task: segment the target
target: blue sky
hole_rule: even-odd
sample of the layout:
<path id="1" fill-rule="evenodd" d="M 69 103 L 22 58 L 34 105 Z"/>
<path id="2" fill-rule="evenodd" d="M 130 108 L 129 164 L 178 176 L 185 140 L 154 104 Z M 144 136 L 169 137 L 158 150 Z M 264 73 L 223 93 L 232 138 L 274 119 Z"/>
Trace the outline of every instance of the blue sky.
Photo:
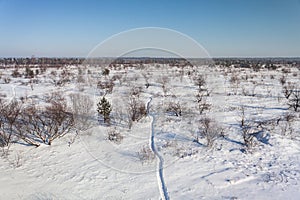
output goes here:
<path id="1" fill-rule="evenodd" d="M 196 1 L 188 0 L 175 1 L 157 0 L 130 0 L 126 1 L 104 0 L 93 1 L 75 0 L 0 0 L 0 57 L 7 57 L 22 56 L 29 57 L 33 55 L 38 56 L 63 57 L 74 56 L 84 57 L 98 44 L 112 35 L 131 29 L 142 27 L 160 27 L 172 29 L 186 34 L 194 39 L 199 43 L 214 57 L 261 57 L 270 56 L 293 57 L 300 56 L 300 0 L 200 0 Z"/>

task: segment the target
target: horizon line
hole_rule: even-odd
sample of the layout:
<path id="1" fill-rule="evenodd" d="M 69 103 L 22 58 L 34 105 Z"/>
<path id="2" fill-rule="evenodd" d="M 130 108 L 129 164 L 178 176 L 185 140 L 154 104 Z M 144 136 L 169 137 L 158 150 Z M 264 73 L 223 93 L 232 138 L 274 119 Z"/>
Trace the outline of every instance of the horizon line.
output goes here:
<path id="1" fill-rule="evenodd" d="M 30 59 L 36 58 L 38 59 L 42 58 L 59 59 L 105 59 L 128 58 L 143 58 L 162 59 L 181 59 L 181 57 L 168 57 L 148 56 L 141 56 L 121 57 L 112 57 L 108 56 L 98 57 L 94 57 L 74 56 L 30 56 L 0 56 L 0 59 L 8 59 L 12 58 L 25 59 L 29 58 Z M 214 56 L 210 57 L 182 57 L 182 59 L 272 59 L 276 58 L 287 59 L 300 59 L 300 56 Z"/>

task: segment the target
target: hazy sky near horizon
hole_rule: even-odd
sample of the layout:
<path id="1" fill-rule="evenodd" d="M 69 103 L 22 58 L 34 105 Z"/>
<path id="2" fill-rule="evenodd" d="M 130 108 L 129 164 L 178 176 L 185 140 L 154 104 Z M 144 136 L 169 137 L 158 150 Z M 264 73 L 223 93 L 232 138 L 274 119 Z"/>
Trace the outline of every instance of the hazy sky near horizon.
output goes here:
<path id="1" fill-rule="evenodd" d="M 71 56 L 84 57 L 97 45 L 114 34 L 134 28 L 147 27 L 159 27 L 171 29 L 181 32 L 191 37 L 204 47 L 213 57 L 294 57 L 300 57 L 300 0 L 188 0 L 175 0 L 171 1 L 161 0 L 97 0 L 60 0 L 0 0 L 0 57 L 29 57 L 33 56 L 67 57 Z"/>

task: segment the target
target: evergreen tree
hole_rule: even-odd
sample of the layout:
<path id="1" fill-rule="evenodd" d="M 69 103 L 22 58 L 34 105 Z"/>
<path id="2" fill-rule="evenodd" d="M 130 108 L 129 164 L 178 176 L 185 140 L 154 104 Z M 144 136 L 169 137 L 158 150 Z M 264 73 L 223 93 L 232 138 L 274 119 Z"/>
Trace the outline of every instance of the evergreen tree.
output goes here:
<path id="1" fill-rule="evenodd" d="M 104 122 L 105 123 L 109 123 L 110 121 L 110 114 L 112 110 L 111 105 L 108 100 L 104 97 L 102 97 L 102 98 L 98 104 L 97 105 L 97 112 L 101 115 L 103 116 Z"/>

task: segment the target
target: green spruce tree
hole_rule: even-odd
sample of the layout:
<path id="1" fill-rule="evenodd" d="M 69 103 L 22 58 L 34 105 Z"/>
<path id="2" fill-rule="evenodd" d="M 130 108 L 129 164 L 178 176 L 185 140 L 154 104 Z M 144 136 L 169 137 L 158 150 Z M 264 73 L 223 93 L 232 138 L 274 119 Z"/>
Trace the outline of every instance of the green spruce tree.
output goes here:
<path id="1" fill-rule="evenodd" d="M 101 115 L 103 116 L 104 122 L 104 123 L 108 123 L 109 125 L 110 121 L 110 114 L 112 110 L 111 105 L 108 100 L 104 97 L 102 97 L 102 98 L 98 104 L 97 105 L 97 112 Z"/>

